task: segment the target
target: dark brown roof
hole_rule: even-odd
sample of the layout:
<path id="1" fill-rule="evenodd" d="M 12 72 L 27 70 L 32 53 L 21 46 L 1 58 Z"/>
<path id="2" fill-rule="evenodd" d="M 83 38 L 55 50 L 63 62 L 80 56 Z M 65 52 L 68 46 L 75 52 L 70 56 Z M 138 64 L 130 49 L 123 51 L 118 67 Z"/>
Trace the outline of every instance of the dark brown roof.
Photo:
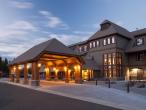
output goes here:
<path id="1" fill-rule="evenodd" d="M 83 66 L 83 69 L 89 69 L 96 70 L 100 70 L 96 62 L 97 61 L 95 61 L 91 59 L 84 59 L 85 63 Z"/>
<path id="2" fill-rule="evenodd" d="M 146 34 L 146 28 L 145 28 L 143 29 L 142 29 L 131 32 L 133 36 L 143 35 Z"/>
<path id="3" fill-rule="evenodd" d="M 120 26 L 110 21 L 106 20 L 102 22 L 101 25 L 105 23 L 106 23 L 110 24 L 109 28 L 105 29 L 106 30 L 101 30 L 97 31 L 94 35 L 89 38 L 89 40 L 92 40 L 103 37 L 114 34 L 119 34 L 127 38 L 131 39 L 132 37 L 131 33 L 127 30 Z"/>
<path id="4" fill-rule="evenodd" d="M 56 39 L 52 39 L 50 40 L 49 40 L 45 42 L 39 44 L 33 47 L 32 48 L 25 52 L 24 53 L 13 60 L 10 65 L 13 64 L 19 63 L 32 60 L 42 53 L 43 52 L 47 52 L 56 54 L 71 55 L 77 55 L 74 51 L 69 48 L 62 43 Z"/>

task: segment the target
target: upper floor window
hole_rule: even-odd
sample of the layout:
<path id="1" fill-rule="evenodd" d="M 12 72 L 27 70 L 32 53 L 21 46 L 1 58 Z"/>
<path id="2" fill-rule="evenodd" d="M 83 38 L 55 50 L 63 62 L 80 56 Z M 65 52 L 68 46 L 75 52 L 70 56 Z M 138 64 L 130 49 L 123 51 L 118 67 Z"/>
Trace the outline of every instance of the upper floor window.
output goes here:
<path id="1" fill-rule="evenodd" d="M 109 38 L 108 37 L 107 42 L 108 44 L 112 43 L 110 41 L 112 40 Z"/>
<path id="2" fill-rule="evenodd" d="M 141 61 L 144 60 L 145 55 L 144 52 L 138 52 L 136 55 L 136 59 L 137 61 Z"/>
<path id="3" fill-rule="evenodd" d="M 90 41 L 90 48 L 92 48 L 92 43 Z"/>
<path id="4" fill-rule="evenodd" d="M 112 37 L 112 43 L 115 43 L 115 37 Z"/>
<path id="5" fill-rule="evenodd" d="M 106 45 L 106 39 L 103 40 L 103 45 Z"/>
<path id="6" fill-rule="evenodd" d="M 137 38 L 136 40 L 136 44 L 137 46 L 145 44 L 144 43 L 144 39 L 142 38 Z"/>
<path id="7" fill-rule="evenodd" d="M 96 41 L 97 48 L 99 45 L 99 41 Z"/>
<path id="8" fill-rule="evenodd" d="M 79 47 L 79 51 L 82 52 L 82 47 Z"/>
<path id="9" fill-rule="evenodd" d="M 84 47 L 84 51 L 87 51 L 87 46 L 85 45 Z"/>
<path id="10" fill-rule="evenodd" d="M 94 41 L 93 43 L 93 47 L 95 47 L 96 46 Z"/>

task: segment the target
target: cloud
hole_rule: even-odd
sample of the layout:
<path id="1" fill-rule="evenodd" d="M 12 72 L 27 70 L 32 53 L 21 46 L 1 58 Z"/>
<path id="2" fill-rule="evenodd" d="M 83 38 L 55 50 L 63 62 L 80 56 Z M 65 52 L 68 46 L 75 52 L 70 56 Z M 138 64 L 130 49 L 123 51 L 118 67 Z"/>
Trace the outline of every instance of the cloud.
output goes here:
<path id="1" fill-rule="evenodd" d="M 90 35 L 94 33 L 95 32 L 83 31 L 73 31 L 74 34 L 86 35 Z"/>
<path id="2" fill-rule="evenodd" d="M 33 4 L 30 2 L 22 2 L 18 1 L 20 2 L 16 1 L 10 1 L 10 5 L 17 8 L 22 9 L 29 9 L 33 7 Z"/>
<path id="3" fill-rule="evenodd" d="M 49 34 L 49 38 L 52 39 L 50 38 L 55 38 L 59 40 L 63 43 L 67 45 L 73 44 L 74 43 L 78 43 L 76 42 L 87 40 L 88 36 L 82 36 L 70 34 L 57 34 L 51 33 L 53 34 Z"/>
<path id="4" fill-rule="evenodd" d="M 6 27 L 10 29 L 21 30 L 26 30 L 29 31 L 27 30 L 33 31 L 37 31 L 37 27 L 36 27 L 31 23 L 27 21 L 16 21 L 15 23 L 11 24 L 8 26 Z"/>
<path id="5" fill-rule="evenodd" d="M 51 12 L 47 11 L 42 10 L 44 11 L 39 11 L 40 14 L 44 16 L 47 20 L 47 25 L 45 26 L 48 26 L 50 28 L 54 28 L 67 29 L 70 27 L 65 23 L 58 17 L 54 16 Z"/>

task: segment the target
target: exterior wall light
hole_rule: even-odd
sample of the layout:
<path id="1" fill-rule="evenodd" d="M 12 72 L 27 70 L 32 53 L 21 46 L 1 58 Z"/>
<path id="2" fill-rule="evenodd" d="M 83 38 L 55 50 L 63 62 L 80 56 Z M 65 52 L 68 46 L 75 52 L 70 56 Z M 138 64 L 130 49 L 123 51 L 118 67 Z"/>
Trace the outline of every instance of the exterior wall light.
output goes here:
<path id="1" fill-rule="evenodd" d="M 41 63 L 40 64 L 39 62 L 38 67 L 41 67 Z"/>
<path id="2" fill-rule="evenodd" d="M 19 65 L 18 68 L 20 71 L 22 69 L 21 65 Z"/>
<path id="3" fill-rule="evenodd" d="M 65 65 L 64 69 L 66 73 L 67 70 L 67 67 Z"/>

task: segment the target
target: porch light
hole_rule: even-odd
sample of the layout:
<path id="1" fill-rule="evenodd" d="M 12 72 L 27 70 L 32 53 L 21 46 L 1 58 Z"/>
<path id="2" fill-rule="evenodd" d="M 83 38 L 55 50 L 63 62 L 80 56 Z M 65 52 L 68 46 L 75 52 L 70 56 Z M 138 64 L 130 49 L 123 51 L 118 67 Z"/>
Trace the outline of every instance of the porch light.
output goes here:
<path id="1" fill-rule="evenodd" d="M 31 68 L 30 67 L 30 64 L 27 64 L 27 69 Z"/>
<path id="2" fill-rule="evenodd" d="M 14 67 L 13 69 L 15 72 L 16 68 L 16 67 Z"/>
<path id="3" fill-rule="evenodd" d="M 74 66 L 75 71 L 77 68 L 77 66 Z"/>
<path id="4" fill-rule="evenodd" d="M 48 71 L 50 70 L 47 68 L 45 68 L 46 73 Z"/>
<path id="5" fill-rule="evenodd" d="M 21 65 L 19 65 L 18 68 L 20 71 L 22 69 Z"/>
<path id="6" fill-rule="evenodd" d="M 38 67 L 41 67 L 41 63 L 40 64 L 39 62 Z"/>
<path id="7" fill-rule="evenodd" d="M 54 66 L 53 71 L 56 71 L 56 68 Z"/>
<path id="8" fill-rule="evenodd" d="M 67 67 L 65 65 L 64 70 L 67 71 Z"/>

